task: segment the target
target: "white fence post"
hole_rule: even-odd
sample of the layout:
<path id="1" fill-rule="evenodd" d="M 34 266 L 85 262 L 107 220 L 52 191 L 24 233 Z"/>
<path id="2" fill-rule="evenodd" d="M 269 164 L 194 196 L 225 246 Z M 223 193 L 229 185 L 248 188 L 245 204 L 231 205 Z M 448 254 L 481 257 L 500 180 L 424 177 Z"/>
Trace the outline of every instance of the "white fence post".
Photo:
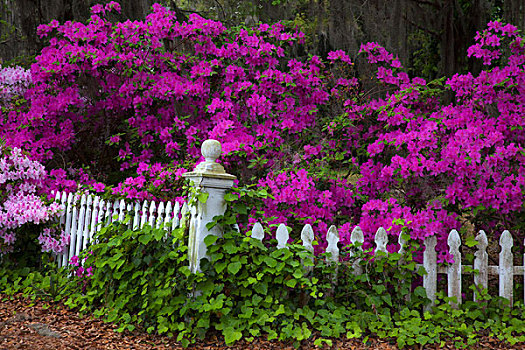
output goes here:
<path id="1" fill-rule="evenodd" d="M 189 242 L 188 252 L 190 263 L 190 271 L 195 272 L 200 270 L 200 260 L 206 256 L 206 245 L 204 242 L 205 237 L 211 234 L 218 236 L 222 235 L 221 227 L 216 226 L 208 230 L 206 225 L 211 222 L 215 216 L 223 215 L 226 209 L 226 204 L 224 197 L 226 191 L 232 187 L 235 176 L 226 173 L 223 167 L 215 161 L 220 157 L 222 150 L 220 143 L 215 140 L 207 140 L 202 143 L 201 152 L 206 161 L 200 163 L 193 171 L 183 174 L 183 177 L 190 179 L 192 186 L 202 193 L 208 193 L 208 198 L 204 203 L 194 198 L 190 210 L 191 216 L 189 228 Z"/>

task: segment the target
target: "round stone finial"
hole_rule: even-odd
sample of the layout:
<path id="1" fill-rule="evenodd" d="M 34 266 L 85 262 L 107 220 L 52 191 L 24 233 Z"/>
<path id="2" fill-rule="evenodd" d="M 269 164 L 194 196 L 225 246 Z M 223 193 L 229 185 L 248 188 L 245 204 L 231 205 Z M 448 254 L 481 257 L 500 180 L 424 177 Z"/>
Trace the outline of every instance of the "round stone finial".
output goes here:
<path id="1" fill-rule="evenodd" d="M 210 162 L 214 162 L 221 156 L 222 152 L 222 148 L 220 142 L 216 140 L 210 139 L 204 141 L 201 147 L 201 153 L 204 157 L 206 162 L 208 163 Z"/>

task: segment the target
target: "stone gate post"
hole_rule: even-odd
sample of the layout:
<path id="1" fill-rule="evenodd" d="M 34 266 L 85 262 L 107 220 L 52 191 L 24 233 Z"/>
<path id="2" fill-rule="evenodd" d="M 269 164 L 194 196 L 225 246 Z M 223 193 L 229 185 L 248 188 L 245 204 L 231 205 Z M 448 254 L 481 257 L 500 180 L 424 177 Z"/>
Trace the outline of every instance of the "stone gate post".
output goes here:
<path id="1" fill-rule="evenodd" d="M 216 162 L 222 152 L 221 144 L 216 140 L 209 139 L 204 141 L 201 147 L 201 153 L 206 160 L 197 165 L 195 169 L 191 172 L 183 173 L 183 177 L 190 179 L 191 186 L 195 188 L 197 193 L 207 193 L 208 197 L 204 204 L 195 198 L 190 198 L 190 215 L 188 253 L 190 269 L 193 273 L 200 271 L 200 259 L 207 257 L 206 250 L 205 237 L 211 234 L 218 236 L 222 236 L 222 228 L 217 225 L 211 229 L 207 229 L 206 225 L 211 222 L 215 216 L 223 215 L 226 209 L 226 204 L 224 197 L 226 191 L 232 187 L 236 176 L 226 173 L 222 165 Z"/>

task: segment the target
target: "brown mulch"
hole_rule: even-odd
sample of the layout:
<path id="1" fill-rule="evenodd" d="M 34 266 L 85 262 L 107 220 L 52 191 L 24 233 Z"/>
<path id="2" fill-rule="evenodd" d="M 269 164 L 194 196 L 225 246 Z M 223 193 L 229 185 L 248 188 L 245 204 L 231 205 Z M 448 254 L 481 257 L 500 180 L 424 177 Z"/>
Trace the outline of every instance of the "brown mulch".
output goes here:
<path id="1" fill-rule="evenodd" d="M 115 332 L 115 326 L 90 317 L 83 317 L 59 303 L 39 300 L 34 301 L 20 296 L 16 296 L 11 298 L 0 294 L 0 350 L 9 349 L 29 349 L 33 350 L 48 349 L 180 349 L 184 348 L 172 338 L 146 334 L 138 331 L 124 334 Z M 239 342 L 228 348 L 220 337 L 211 335 L 206 340 L 190 346 L 190 349 L 244 349 L 257 350 L 280 349 L 294 349 L 293 344 L 274 341 L 269 341 L 259 338 L 250 343 L 245 341 Z M 398 347 L 378 338 L 372 338 L 365 343 L 356 339 L 333 340 L 333 347 L 324 346 L 324 349 L 361 350 L 366 349 L 394 350 Z M 485 339 L 469 349 L 523 349 L 523 345 L 516 347 L 512 347 L 495 339 Z M 416 349 L 456 349 L 451 343 L 440 347 L 435 345 L 415 348 Z M 316 349 L 312 341 L 301 342 L 300 349 Z"/>

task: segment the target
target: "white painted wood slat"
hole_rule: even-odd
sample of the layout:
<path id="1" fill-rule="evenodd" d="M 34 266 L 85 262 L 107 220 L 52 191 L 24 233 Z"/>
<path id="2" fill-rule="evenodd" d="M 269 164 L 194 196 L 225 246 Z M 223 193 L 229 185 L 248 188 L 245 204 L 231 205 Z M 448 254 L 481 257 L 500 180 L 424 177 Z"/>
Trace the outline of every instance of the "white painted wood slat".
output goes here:
<path id="1" fill-rule="evenodd" d="M 486 250 L 488 246 L 488 242 L 486 234 L 482 229 L 475 238 L 478 243 L 476 252 L 474 253 L 475 257 L 473 268 L 478 271 L 474 276 L 474 283 L 480 290 L 487 289 L 488 285 L 488 254 Z M 473 297 L 475 302 L 479 299 L 478 292 L 476 291 Z"/>
<path id="2" fill-rule="evenodd" d="M 423 254 L 423 266 L 426 272 L 426 273 L 423 277 L 423 286 L 426 291 L 427 296 L 431 302 L 427 307 L 427 311 L 434 304 L 436 300 L 437 282 L 437 255 L 435 249 L 437 242 L 436 236 L 431 236 L 425 238 L 424 242 L 425 250 Z"/>
<path id="3" fill-rule="evenodd" d="M 287 228 L 284 224 L 280 224 L 277 229 L 276 234 L 276 238 L 278 243 L 277 245 L 277 249 L 280 249 L 287 248 L 287 243 L 289 239 L 289 233 Z"/>
<path id="4" fill-rule="evenodd" d="M 251 237 L 258 240 L 262 242 L 262 241 L 264 237 L 264 231 L 262 225 L 258 222 L 256 222 L 253 227 L 252 230 Z"/>
<path id="5" fill-rule="evenodd" d="M 360 244 L 360 246 L 356 249 L 362 252 L 363 250 L 362 245 L 364 242 L 364 237 L 362 229 L 358 226 L 356 226 L 352 231 L 350 240 L 352 244 Z M 355 259 L 355 260 L 352 265 L 352 270 L 355 275 L 360 275 L 363 273 L 363 269 L 360 265 L 361 259 Z M 355 256 L 355 252 L 350 251 L 350 257 L 351 257 Z"/>
<path id="6" fill-rule="evenodd" d="M 461 287 L 462 276 L 461 261 L 461 255 L 459 250 L 461 243 L 460 239 L 459 234 L 456 230 L 452 230 L 449 235 L 447 242 L 449 246 L 449 253 L 453 256 L 454 262 L 448 266 L 447 280 L 448 286 L 448 297 L 456 297 L 456 303 L 452 302 L 451 306 L 456 308 L 462 302 Z"/>
<path id="7" fill-rule="evenodd" d="M 511 250 L 513 244 L 513 240 L 511 235 L 509 231 L 505 230 L 500 237 L 499 243 L 501 247 L 501 251 L 499 255 L 499 296 L 508 299 L 512 306 L 513 298 L 513 254 Z"/>

